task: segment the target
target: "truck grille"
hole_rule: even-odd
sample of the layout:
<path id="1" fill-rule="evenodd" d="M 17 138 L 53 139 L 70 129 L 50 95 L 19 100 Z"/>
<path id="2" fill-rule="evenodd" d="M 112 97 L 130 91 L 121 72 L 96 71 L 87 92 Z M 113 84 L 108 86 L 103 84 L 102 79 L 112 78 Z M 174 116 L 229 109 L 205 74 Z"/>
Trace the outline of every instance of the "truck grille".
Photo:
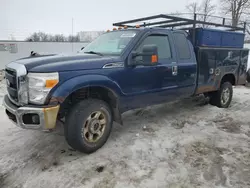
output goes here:
<path id="1" fill-rule="evenodd" d="M 6 68 L 5 71 L 5 75 L 6 79 L 7 89 L 10 99 L 15 100 L 13 101 L 18 102 L 18 87 L 17 76 L 16 71 L 12 70 Z"/>
<path id="2" fill-rule="evenodd" d="M 28 96 L 25 77 L 26 77 L 27 73 L 26 67 L 22 64 L 20 64 L 16 62 L 12 62 L 8 64 L 7 64 L 5 68 L 5 74 L 7 87 L 8 95 L 9 98 L 14 104 L 18 106 L 22 106 L 26 104 L 28 104 L 28 100 L 27 96 Z"/>

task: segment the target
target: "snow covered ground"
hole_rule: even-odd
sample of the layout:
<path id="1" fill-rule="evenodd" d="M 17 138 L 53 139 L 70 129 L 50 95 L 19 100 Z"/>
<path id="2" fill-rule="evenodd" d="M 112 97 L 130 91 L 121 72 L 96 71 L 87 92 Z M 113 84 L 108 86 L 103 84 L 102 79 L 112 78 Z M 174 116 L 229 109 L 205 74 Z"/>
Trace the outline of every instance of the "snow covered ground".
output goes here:
<path id="1" fill-rule="evenodd" d="M 245 188 L 250 187 L 250 88 L 241 86 L 234 89 L 233 103 L 229 109 L 222 109 L 209 105 L 200 105 L 200 100 L 188 99 L 172 103 L 160 105 L 145 109 L 124 113 L 124 126 L 115 124 L 110 138 L 104 147 L 89 156 L 75 151 L 68 147 L 60 130 L 55 133 L 47 133 L 29 130 L 23 130 L 11 124 L 5 115 L 2 106 L 0 110 L 0 188 L 70 188 L 91 187 L 110 188 L 114 187 L 121 188 L 137 187 L 145 188 L 149 187 L 170 188 L 220 187 Z M 1 83 L 0 88 L 0 98 L 5 91 Z"/>

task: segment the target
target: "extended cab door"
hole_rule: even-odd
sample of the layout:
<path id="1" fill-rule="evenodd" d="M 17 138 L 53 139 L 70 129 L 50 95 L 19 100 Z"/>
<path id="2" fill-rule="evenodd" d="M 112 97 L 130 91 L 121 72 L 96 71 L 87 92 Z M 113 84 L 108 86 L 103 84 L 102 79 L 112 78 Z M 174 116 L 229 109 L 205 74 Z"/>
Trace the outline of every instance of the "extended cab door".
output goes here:
<path id="1" fill-rule="evenodd" d="M 178 89 L 178 93 L 179 97 L 184 97 L 191 96 L 195 92 L 197 73 L 197 64 L 194 51 L 193 45 L 187 37 L 188 37 L 187 33 L 186 33 L 182 31 L 173 31 L 174 41 L 176 51 L 177 55 L 177 75 Z"/>
<path id="2" fill-rule="evenodd" d="M 149 44 L 155 44 L 158 48 L 158 64 L 154 66 L 139 66 L 131 67 L 127 66 L 124 70 L 124 75 L 127 75 L 126 80 L 122 81 L 121 79 L 119 85 L 121 85 L 123 92 L 126 93 L 127 97 L 128 104 L 127 108 L 135 108 L 160 103 L 166 101 L 171 100 L 176 97 L 176 90 L 177 86 L 176 75 L 172 73 L 173 62 L 176 62 L 175 56 L 172 49 L 172 41 L 167 30 L 160 29 L 159 31 L 154 29 L 142 37 L 134 47 L 132 51 L 141 52 L 144 45 Z M 142 57 L 138 56 L 134 61 L 142 61 Z"/>

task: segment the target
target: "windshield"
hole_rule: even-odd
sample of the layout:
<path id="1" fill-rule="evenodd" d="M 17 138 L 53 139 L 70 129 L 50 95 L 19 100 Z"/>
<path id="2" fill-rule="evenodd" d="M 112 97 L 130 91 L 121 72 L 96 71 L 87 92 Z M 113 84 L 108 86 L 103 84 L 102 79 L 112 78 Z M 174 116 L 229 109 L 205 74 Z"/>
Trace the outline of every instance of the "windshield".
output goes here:
<path id="1" fill-rule="evenodd" d="M 132 39 L 136 35 L 137 31 L 127 30 L 123 30 L 125 31 L 109 32 L 103 34 L 96 39 L 85 47 L 82 51 L 82 52 L 87 53 L 97 53 L 105 55 L 105 54 L 112 55 L 120 55 Z"/>

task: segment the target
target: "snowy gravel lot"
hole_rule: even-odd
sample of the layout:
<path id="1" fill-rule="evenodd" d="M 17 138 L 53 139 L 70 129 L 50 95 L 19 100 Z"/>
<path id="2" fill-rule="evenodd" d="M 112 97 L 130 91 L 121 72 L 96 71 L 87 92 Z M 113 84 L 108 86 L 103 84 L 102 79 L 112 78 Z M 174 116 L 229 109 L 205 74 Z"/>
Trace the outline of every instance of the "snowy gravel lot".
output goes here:
<path id="1" fill-rule="evenodd" d="M 220 187 L 245 188 L 250 187 L 250 88 L 240 86 L 234 89 L 233 103 L 229 109 L 222 109 L 209 105 L 202 106 L 199 102 L 188 99 L 172 103 L 160 105 L 145 109 L 124 113 L 124 126 L 115 124 L 110 138 L 103 148 L 90 155 L 86 155 L 75 151 L 69 148 L 60 130 L 55 133 L 47 133 L 29 130 L 23 130 L 10 123 L 4 113 L 4 109 L 0 106 L 0 188 L 70 188 L 91 187 L 110 188 L 114 187 L 121 188 L 137 187 L 145 188 L 149 187 L 170 188 Z M 0 99 L 5 92 L 4 84 L 0 83 Z"/>

